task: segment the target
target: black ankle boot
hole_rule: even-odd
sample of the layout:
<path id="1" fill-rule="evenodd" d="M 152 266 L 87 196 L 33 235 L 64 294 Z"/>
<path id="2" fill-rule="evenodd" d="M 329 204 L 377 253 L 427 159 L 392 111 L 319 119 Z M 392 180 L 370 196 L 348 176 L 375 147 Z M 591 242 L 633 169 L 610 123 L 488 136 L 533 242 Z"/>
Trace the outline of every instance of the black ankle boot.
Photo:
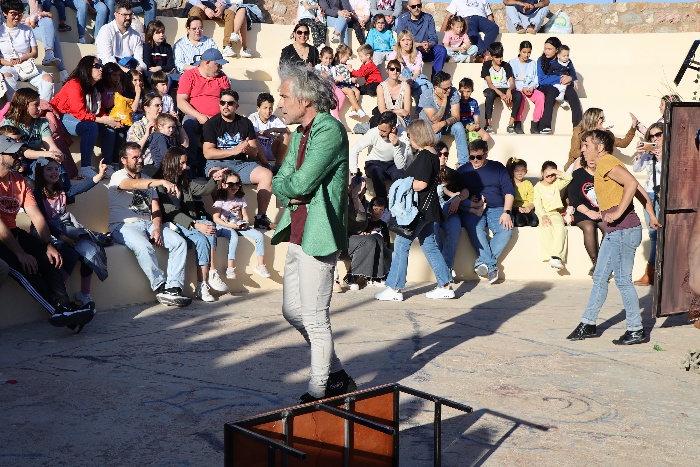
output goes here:
<path id="1" fill-rule="evenodd" d="M 642 343 L 646 340 L 646 336 L 645 332 L 642 328 L 641 330 L 632 331 L 628 330 L 617 340 L 612 340 L 613 344 L 618 345 L 630 345 Z"/>
<path id="2" fill-rule="evenodd" d="M 583 340 L 588 337 L 596 337 L 596 326 L 583 323 L 580 323 L 577 327 L 567 338 L 569 340 Z"/>
<path id="3" fill-rule="evenodd" d="M 524 131 L 522 127 L 522 122 L 520 121 L 516 121 L 514 125 L 515 127 L 515 133 L 518 134 L 524 134 Z"/>
<path id="4" fill-rule="evenodd" d="M 531 124 L 530 133 L 533 134 L 539 134 L 539 122 L 536 122 L 532 121 Z"/>

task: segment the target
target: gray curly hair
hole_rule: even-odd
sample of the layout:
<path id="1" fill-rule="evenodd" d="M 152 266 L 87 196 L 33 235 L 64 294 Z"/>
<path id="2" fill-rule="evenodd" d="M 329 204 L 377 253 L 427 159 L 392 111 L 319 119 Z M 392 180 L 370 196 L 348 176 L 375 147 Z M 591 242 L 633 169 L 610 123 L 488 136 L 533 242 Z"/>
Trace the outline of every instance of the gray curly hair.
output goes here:
<path id="1" fill-rule="evenodd" d="M 327 79 L 323 78 L 317 70 L 303 66 L 297 65 L 286 64 L 279 68 L 279 76 L 281 82 L 290 81 L 290 92 L 297 98 L 301 100 L 308 101 L 317 112 L 329 112 L 337 107 L 338 103 L 331 82 Z"/>

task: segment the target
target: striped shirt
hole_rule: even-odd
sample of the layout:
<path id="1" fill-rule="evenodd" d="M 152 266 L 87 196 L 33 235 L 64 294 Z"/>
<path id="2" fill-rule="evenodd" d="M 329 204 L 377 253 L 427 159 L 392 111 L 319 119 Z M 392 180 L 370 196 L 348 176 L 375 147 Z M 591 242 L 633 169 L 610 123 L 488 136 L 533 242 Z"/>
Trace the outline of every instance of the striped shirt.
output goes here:
<path id="1" fill-rule="evenodd" d="M 209 37 L 202 35 L 199 44 L 195 45 L 191 43 L 187 36 L 183 37 L 176 41 L 174 46 L 175 66 L 180 73 L 186 71 L 182 68 L 186 65 L 192 65 L 196 58 L 198 61 L 203 52 L 209 49 L 217 48 L 214 41 Z"/>

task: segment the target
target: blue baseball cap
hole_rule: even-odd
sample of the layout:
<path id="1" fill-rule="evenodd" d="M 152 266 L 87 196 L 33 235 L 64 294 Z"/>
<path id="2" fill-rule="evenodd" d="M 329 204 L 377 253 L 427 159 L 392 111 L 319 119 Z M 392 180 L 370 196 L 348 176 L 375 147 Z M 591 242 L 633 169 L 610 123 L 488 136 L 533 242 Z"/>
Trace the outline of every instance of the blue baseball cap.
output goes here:
<path id="1" fill-rule="evenodd" d="M 201 56 L 199 60 L 193 63 L 194 66 L 198 66 L 202 61 L 214 61 L 221 65 L 229 63 L 228 61 L 224 59 L 221 53 L 218 49 L 214 48 L 206 50 Z"/>

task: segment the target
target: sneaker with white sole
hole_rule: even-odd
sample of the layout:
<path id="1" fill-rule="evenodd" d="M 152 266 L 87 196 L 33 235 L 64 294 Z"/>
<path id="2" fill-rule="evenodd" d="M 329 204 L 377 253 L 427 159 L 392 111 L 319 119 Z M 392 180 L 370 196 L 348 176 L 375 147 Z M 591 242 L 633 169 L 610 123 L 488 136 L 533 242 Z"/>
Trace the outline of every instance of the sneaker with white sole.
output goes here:
<path id="1" fill-rule="evenodd" d="M 560 258 L 553 258 L 549 260 L 549 265 L 553 268 L 557 270 L 561 270 L 565 268 Z"/>
<path id="2" fill-rule="evenodd" d="M 343 287 L 339 281 L 334 281 L 333 288 L 333 292 L 336 293 L 340 293 L 344 291 Z"/>
<path id="3" fill-rule="evenodd" d="M 431 299 L 451 299 L 455 297 L 454 291 L 450 288 L 446 288 L 438 286 L 436 288 L 430 291 L 425 294 L 426 298 Z"/>
<path id="4" fill-rule="evenodd" d="M 82 306 L 86 306 L 91 303 L 95 304 L 92 298 L 90 294 L 83 294 L 82 292 L 78 292 L 75 296 L 75 303 L 78 305 Z"/>
<path id="5" fill-rule="evenodd" d="M 488 273 L 488 267 L 486 264 L 482 263 L 483 264 L 480 264 L 474 268 L 474 272 L 479 276 L 486 276 Z"/>
<path id="6" fill-rule="evenodd" d="M 565 100 L 561 101 L 559 103 L 561 109 L 569 109 L 569 103 Z"/>
<path id="7" fill-rule="evenodd" d="M 77 41 L 78 44 L 86 44 L 86 41 L 84 37 L 80 37 Z"/>
<path id="8" fill-rule="evenodd" d="M 236 57 L 236 54 L 232 48 L 233 47 L 227 46 L 225 46 L 222 51 L 222 56 L 225 57 Z"/>
<path id="9" fill-rule="evenodd" d="M 192 301 L 192 299 L 183 295 L 182 289 L 179 287 L 171 287 L 158 292 L 156 296 L 157 301 L 163 305 L 172 306 L 177 306 L 182 307 L 190 305 Z"/>
<path id="10" fill-rule="evenodd" d="M 241 41 L 241 38 L 239 34 L 234 32 L 230 34 L 230 41 L 236 43 Z"/>
<path id="11" fill-rule="evenodd" d="M 254 268 L 254 272 L 261 276 L 265 278 L 270 278 L 271 276 L 266 267 L 266 265 L 262 264 Z"/>
<path id="12" fill-rule="evenodd" d="M 200 299 L 205 302 L 214 302 L 215 298 L 211 294 L 209 291 L 209 285 L 205 282 L 198 282 L 195 293 L 196 297 Z"/>
<path id="13" fill-rule="evenodd" d="M 403 294 L 399 291 L 397 291 L 389 287 L 384 290 L 379 292 L 374 295 L 375 299 L 382 301 L 403 301 Z"/>
<path id="14" fill-rule="evenodd" d="M 334 33 L 331 38 L 331 43 L 340 43 L 340 34 L 336 34 Z"/>
<path id="15" fill-rule="evenodd" d="M 493 284 L 498 281 L 499 277 L 498 270 L 492 270 L 494 271 L 489 271 L 487 276 L 490 284 Z"/>
<path id="16" fill-rule="evenodd" d="M 59 73 L 59 81 L 62 85 L 63 84 L 68 81 L 69 77 L 69 74 L 67 70 L 61 70 Z"/>
<path id="17" fill-rule="evenodd" d="M 358 118 L 362 118 L 366 117 L 366 113 L 361 109 L 360 108 L 357 112 L 357 116 Z"/>
<path id="18" fill-rule="evenodd" d="M 235 267 L 228 267 L 226 271 L 226 278 L 231 280 L 236 279 Z"/>
<path id="19" fill-rule="evenodd" d="M 61 63 L 60 59 L 54 55 L 54 53 L 52 49 L 47 49 L 46 51 L 45 49 L 44 57 L 42 61 L 42 65 L 45 66 L 55 66 Z"/>
<path id="20" fill-rule="evenodd" d="M 346 115 L 347 117 L 356 118 L 357 116 L 357 111 L 351 110 L 349 111 L 348 111 Z"/>
<path id="21" fill-rule="evenodd" d="M 241 50 L 240 55 L 243 58 L 252 58 L 252 52 L 247 48 Z"/>
<path id="22" fill-rule="evenodd" d="M 211 289 L 215 290 L 215 291 L 224 293 L 229 291 L 229 288 L 225 282 L 221 279 L 217 270 L 212 268 L 209 272 L 209 276 L 207 282 Z"/>

